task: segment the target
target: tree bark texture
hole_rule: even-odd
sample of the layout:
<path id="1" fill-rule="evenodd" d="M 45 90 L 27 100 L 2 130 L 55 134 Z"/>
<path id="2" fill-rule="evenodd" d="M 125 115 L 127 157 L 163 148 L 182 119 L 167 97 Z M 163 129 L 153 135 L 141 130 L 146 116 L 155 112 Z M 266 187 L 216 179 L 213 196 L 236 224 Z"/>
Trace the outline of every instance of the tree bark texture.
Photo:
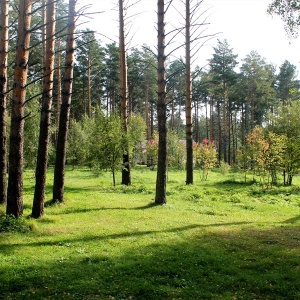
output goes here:
<path id="1" fill-rule="evenodd" d="M 165 10 L 164 0 L 158 0 L 157 20 L 158 42 L 158 93 L 157 107 L 158 129 L 159 138 L 158 151 L 158 161 L 157 170 L 156 189 L 155 204 L 165 204 L 167 200 L 166 197 L 167 165 L 167 119 L 166 112 L 167 114 L 166 91 L 166 80 L 165 59 L 166 61 L 165 52 L 165 23 L 164 19 L 165 15 Z"/>
<path id="2" fill-rule="evenodd" d="M 119 0 L 119 43 L 120 65 L 120 91 L 121 109 L 121 113 L 123 120 L 123 125 L 124 133 L 127 134 L 128 114 L 128 93 L 127 72 L 127 68 L 126 55 L 125 44 L 124 21 L 124 13 L 123 0 Z M 125 140 L 125 150 L 123 156 L 122 180 L 122 184 L 127 185 L 131 184 L 130 168 L 129 159 L 129 153 L 128 144 Z"/>
<path id="3" fill-rule="evenodd" d="M 193 184 L 193 141 L 192 136 L 193 132 L 192 121 L 192 93 L 191 70 L 191 52 L 190 48 L 191 44 L 190 37 L 190 0 L 186 0 L 186 31 L 185 35 L 186 41 L 186 50 L 185 48 L 186 54 L 186 104 L 185 102 L 186 110 L 186 184 Z"/>
<path id="4" fill-rule="evenodd" d="M 60 203 L 64 202 L 64 189 L 65 173 L 66 151 L 66 145 L 69 122 L 72 90 L 73 80 L 74 58 L 75 48 L 75 35 L 76 5 L 77 0 L 69 0 L 69 8 L 68 25 L 66 47 L 65 72 L 62 81 L 62 101 L 60 113 L 59 129 L 58 134 L 56 152 L 56 157 L 54 174 L 53 195 L 53 201 Z"/>
<path id="5" fill-rule="evenodd" d="M 24 114 L 26 95 L 26 89 L 28 66 L 29 51 L 31 31 L 30 32 L 31 18 L 32 0 L 20 0 L 19 5 L 18 30 L 18 34 L 16 50 L 16 57 L 14 75 L 14 80 L 12 100 L 11 121 L 9 157 L 9 174 L 7 196 L 7 206 L 6 211 L 7 215 L 13 215 L 17 218 L 21 216 L 23 212 L 23 154 L 24 132 L 24 126 L 25 118 Z"/>
<path id="6" fill-rule="evenodd" d="M 32 211 L 32 217 L 37 218 L 43 216 L 44 212 L 45 189 L 46 185 L 46 176 L 48 160 L 48 153 L 50 132 L 51 120 L 51 114 L 53 95 L 54 60 L 55 58 L 55 39 L 54 35 L 55 31 L 56 2 L 52 0 L 47 0 L 46 13 L 46 23 L 43 24 L 46 26 L 46 54 L 44 60 L 43 71 L 43 84 L 42 105 L 40 121 L 39 143 L 38 148 L 37 160 L 35 176 L 36 176 L 35 190 Z"/>
<path id="7" fill-rule="evenodd" d="M 6 142 L 7 138 L 6 133 L 6 103 L 7 81 L 7 69 L 8 47 L 8 9 L 9 5 L 8 0 L 0 0 L 0 63 L 0 128 L 0 166 L 0 172 L 1 176 L 0 183 L 0 204 L 6 203 L 7 195 L 7 188 L 6 173 L 7 169 L 6 156 Z"/>
<path id="8" fill-rule="evenodd" d="M 56 109 L 56 126 L 55 141 L 57 141 L 58 131 L 59 125 L 59 121 L 61 106 L 61 59 L 60 50 L 61 46 L 60 45 L 60 41 L 58 41 L 57 48 L 58 48 L 57 55 L 57 74 L 56 72 L 57 78 L 57 95 L 56 100 L 57 98 Z"/>

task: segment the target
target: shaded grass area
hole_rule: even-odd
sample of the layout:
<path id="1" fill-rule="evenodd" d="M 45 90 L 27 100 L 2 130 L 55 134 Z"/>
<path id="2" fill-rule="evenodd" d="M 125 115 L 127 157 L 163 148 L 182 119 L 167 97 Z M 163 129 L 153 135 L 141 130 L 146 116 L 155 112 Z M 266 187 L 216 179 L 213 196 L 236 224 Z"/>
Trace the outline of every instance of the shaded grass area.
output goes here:
<path id="1" fill-rule="evenodd" d="M 184 186 L 185 172 L 170 171 L 168 175 L 168 204 L 164 206 L 153 206 L 156 172 L 141 168 L 133 171 L 133 185 L 129 187 L 119 186 L 112 188 L 109 174 L 105 173 L 98 177 L 86 170 L 67 171 L 66 204 L 46 207 L 46 216 L 36 222 L 37 230 L 26 233 L 0 233 L 0 299 L 300 299 L 300 214 L 298 181 L 292 188 L 276 187 L 265 191 L 261 186 L 243 183 L 239 174 L 222 175 L 216 171 L 210 174 L 207 182 L 196 181 L 193 186 Z M 30 172 L 25 180 L 25 217 L 29 215 L 33 190 Z M 51 183 L 47 189 L 49 201 L 51 196 Z"/>

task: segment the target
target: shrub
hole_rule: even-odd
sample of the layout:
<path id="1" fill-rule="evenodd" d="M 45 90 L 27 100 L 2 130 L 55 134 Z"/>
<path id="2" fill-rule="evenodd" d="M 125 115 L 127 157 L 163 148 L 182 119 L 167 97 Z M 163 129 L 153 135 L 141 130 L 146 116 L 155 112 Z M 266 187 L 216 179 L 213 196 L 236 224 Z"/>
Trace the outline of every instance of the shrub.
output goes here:
<path id="1" fill-rule="evenodd" d="M 25 219 L 23 217 L 17 218 L 14 217 L 16 216 L 10 215 L 7 216 L 3 215 L 0 218 L 0 232 L 25 232 L 30 231 L 30 227 L 27 223 Z"/>
<path id="2" fill-rule="evenodd" d="M 220 170 L 221 174 L 225 175 L 229 173 L 230 169 L 230 165 L 227 163 L 223 161 L 221 161 L 220 166 Z"/>

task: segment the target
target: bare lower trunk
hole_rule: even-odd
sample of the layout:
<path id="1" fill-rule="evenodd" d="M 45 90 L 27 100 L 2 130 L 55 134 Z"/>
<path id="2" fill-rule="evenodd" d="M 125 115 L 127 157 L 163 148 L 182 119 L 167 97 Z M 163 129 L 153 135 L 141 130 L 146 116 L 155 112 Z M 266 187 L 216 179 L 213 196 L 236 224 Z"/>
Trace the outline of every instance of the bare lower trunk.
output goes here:
<path id="1" fill-rule="evenodd" d="M 156 189 L 155 204 L 166 204 L 166 192 L 167 170 L 167 125 L 166 114 L 167 110 L 166 95 L 166 85 L 165 56 L 165 41 L 164 4 L 164 0 L 158 0 L 158 23 L 157 21 L 158 31 L 158 96 L 157 107 L 158 129 L 159 138 L 158 151 L 157 180 L 156 178 Z"/>
<path id="2" fill-rule="evenodd" d="M 9 161 L 9 175 L 7 195 L 7 206 L 6 211 L 7 215 L 13 215 L 17 218 L 23 214 L 23 154 L 24 132 L 24 124 L 25 118 L 24 114 L 26 95 L 26 87 L 28 67 L 30 36 L 31 12 L 32 4 L 32 0 L 19 1 L 18 35 L 16 51 L 16 59 L 14 77 L 14 86 L 12 100 L 11 123 L 10 138 Z"/>
<path id="3" fill-rule="evenodd" d="M 36 180 L 34 197 L 32 211 L 32 217 L 38 218 L 44 215 L 44 205 L 46 181 L 46 177 L 48 158 L 48 154 L 51 120 L 51 113 L 53 94 L 54 59 L 55 55 L 54 53 L 55 41 L 54 35 L 55 31 L 55 23 L 56 3 L 51 0 L 47 0 L 46 27 L 46 55 L 44 61 L 44 76 L 43 85 L 42 106 L 40 124 L 39 142 L 37 160 L 35 176 L 36 176 Z"/>
<path id="4" fill-rule="evenodd" d="M 59 121 L 61 105 L 61 68 L 60 45 L 60 41 L 59 41 L 57 46 L 58 50 L 57 59 L 57 67 L 56 65 L 57 71 L 57 95 L 56 100 L 57 98 L 56 115 L 55 121 L 56 123 L 55 141 L 56 143 L 57 138 L 59 125 Z"/>
<path id="5" fill-rule="evenodd" d="M 119 20 L 120 24 L 119 41 L 120 63 L 120 90 L 121 106 L 121 110 L 123 121 L 123 127 L 125 135 L 127 134 L 128 112 L 128 97 L 127 74 L 127 66 L 126 57 L 125 42 L 124 23 L 123 0 L 119 0 Z M 129 152 L 127 139 L 125 139 L 125 148 L 123 156 L 122 180 L 122 184 L 127 185 L 131 184 L 130 168 L 129 159 Z"/>
<path id="6" fill-rule="evenodd" d="M 75 9 L 77 0 L 69 0 L 69 6 L 68 29 L 67 35 L 66 50 L 65 71 L 62 82 L 62 102 L 60 114 L 59 128 L 58 135 L 56 153 L 56 157 L 54 174 L 53 197 L 53 201 L 61 203 L 64 202 L 64 190 L 65 172 L 66 150 L 66 145 L 69 122 L 72 90 L 73 78 L 74 59 L 75 45 L 75 23 L 76 13 Z"/>
<path id="7" fill-rule="evenodd" d="M 186 0 L 186 106 L 186 163 L 186 184 L 193 184 L 193 141 L 192 136 L 193 132 L 192 123 L 192 94 L 191 71 L 191 62 L 190 39 L 190 0 Z"/>
<path id="8" fill-rule="evenodd" d="M 0 121 L 0 144 L 0 172 L 1 176 L 0 183 L 0 204 L 6 203 L 7 195 L 6 170 L 7 169 L 6 156 L 6 103 L 7 79 L 7 68 L 8 46 L 8 0 L 0 0 L 0 63 Z"/>
<path id="9" fill-rule="evenodd" d="M 88 77 L 87 94 L 88 101 L 87 110 L 87 114 L 90 119 L 91 117 L 91 86 L 91 62 L 90 51 L 88 54 Z"/>

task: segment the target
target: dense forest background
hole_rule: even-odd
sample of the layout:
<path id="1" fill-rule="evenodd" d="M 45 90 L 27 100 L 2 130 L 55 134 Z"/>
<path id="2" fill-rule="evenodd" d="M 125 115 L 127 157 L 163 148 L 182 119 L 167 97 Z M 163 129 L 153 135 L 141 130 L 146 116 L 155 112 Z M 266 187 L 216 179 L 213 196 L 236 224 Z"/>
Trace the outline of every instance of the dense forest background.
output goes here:
<path id="1" fill-rule="evenodd" d="M 115 184 L 115 171 L 128 170 L 137 163 L 160 168 L 159 153 L 161 148 L 162 134 L 168 131 L 167 141 L 168 153 L 166 160 L 168 167 L 188 168 L 188 162 L 205 170 L 217 165 L 226 164 L 231 167 L 267 173 L 273 185 L 277 182 L 277 172 L 284 172 L 284 184 L 290 185 L 300 163 L 300 141 L 298 136 L 300 84 L 296 67 L 287 60 L 282 62 L 279 70 L 254 50 L 238 61 L 238 55 L 226 39 L 220 40 L 211 35 L 204 38 L 217 40 L 212 56 L 207 58 L 208 67 L 197 66 L 197 54 L 203 43 L 202 27 L 204 23 L 197 17 L 201 11 L 201 2 L 187 1 L 183 28 L 178 28 L 168 33 L 178 42 L 180 32 L 184 38 L 179 44 L 186 49 L 185 57 L 173 58 L 171 45 L 158 40 L 158 55 L 147 45 L 126 49 L 126 15 L 121 8 L 130 13 L 130 6 L 123 8 L 123 1 L 119 1 L 120 15 L 120 42 L 103 43 L 90 28 L 76 29 L 75 25 L 85 13 L 84 8 L 75 8 L 77 1 L 23 1 L 1 1 L 1 12 L 2 30 L 7 29 L 7 38 L 2 38 L 2 55 L 7 62 L 3 64 L 2 87 L 2 167 L 3 174 L 1 202 L 6 203 L 6 170 L 9 170 L 7 212 L 16 216 L 22 215 L 22 167 L 35 169 L 37 182 L 35 195 L 36 217 L 43 215 L 45 171 L 49 165 L 55 165 L 53 201 L 63 202 L 63 188 L 64 164 L 86 165 L 95 170 L 111 170 Z M 167 5 L 176 5 L 170 0 L 164 8 L 164 1 L 159 1 L 162 9 L 161 15 L 167 15 Z M 159 117 L 160 108 L 165 109 L 163 117 Z M 171 50 L 159 54 L 160 48 Z M 187 148 L 191 137 L 193 148 Z M 9 154 L 5 153 L 8 140 Z M 161 93 L 160 91 L 162 80 L 164 85 Z M 166 126 L 160 128 L 161 120 Z M 163 18 L 157 27 L 164 24 Z M 127 155 L 130 161 L 124 161 Z"/>

